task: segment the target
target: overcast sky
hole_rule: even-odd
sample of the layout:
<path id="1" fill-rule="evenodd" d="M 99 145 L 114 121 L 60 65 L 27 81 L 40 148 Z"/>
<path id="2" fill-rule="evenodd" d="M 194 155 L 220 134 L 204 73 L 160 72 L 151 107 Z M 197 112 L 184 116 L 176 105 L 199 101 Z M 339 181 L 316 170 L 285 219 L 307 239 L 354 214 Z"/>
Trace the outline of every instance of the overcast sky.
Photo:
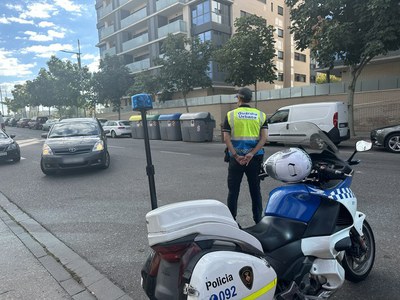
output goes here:
<path id="1" fill-rule="evenodd" d="M 96 27 L 95 0 L 0 0 L 0 86 L 3 99 L 6 95 L 10 98 L 14 84 L 21 83 L 35 78 L 41 68 L 47 68 L 46 63 L 53 54 L 62 59 L 68 59 L 77 64 L 77 55 L 59 51 L 61 50 L 78 52 L 78 39 L 80 43 L 80 47 L 82 66 L 88 66 L 91 71 L 96 71 L 99 63 L 99 51 L 95 46 L 98 41 L 98 35 Z"/>

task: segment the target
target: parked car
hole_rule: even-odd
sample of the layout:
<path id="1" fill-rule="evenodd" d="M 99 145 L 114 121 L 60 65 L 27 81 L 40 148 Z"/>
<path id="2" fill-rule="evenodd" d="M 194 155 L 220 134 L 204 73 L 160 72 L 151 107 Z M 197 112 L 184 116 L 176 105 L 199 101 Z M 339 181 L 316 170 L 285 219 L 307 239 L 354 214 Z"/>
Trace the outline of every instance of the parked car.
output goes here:
<path id="1" fill-rule="evenodd" d="M 59 119 L 48 119 L 42 126 L 42 130 L 46 131 L 50 131 L 49 130 L 53 124 L 57 123 L 58 121 L 59 123 Z"/>
<path id="2" fill-rule="evenodd" d="M 103 125 L 109 120 L 102 118 L 98 118 L 97 120 L 99 121 L 101 125 Z"/>
<path id="3" fill-rule="evenodd" d="M 5 131 L 1 130 L 0 130 L 0 161 L 3 161 L 12 160 L 15 162 L 19 162 L 21 158 L 20 152 L 20 148 L 17 142 L 12 139 L 16 136 L 14 134 L 8 135 Z"/>
<path id="4" fill-rule="evenodd" d="M 130 122 L 127 120 L 109 120 L 111 121 L 107 121 L 103 126 L 104 131 L 105 130 L 109 130 L 109 132 L 107 135 L 112 137 L 113 138 L 124 136 L 127 136 L 132 137 L 132 134 Z"/>
<path id="5" fill-rule="evenodd" d="M 394 125 L 380 128 L 374 129 L 370 132 L 371 139 L 375 146 L 381 147 L 385 147 L 388 151 L 395 153 L 400 153 L 400 124 L 396 125 Z"/>
<path id="6" fill-rule="evenodd" d="M 39 116 L 32 118 L 28 123 L 28 127 L 31 129 L 36 129 L 41 130 L 43 125 L 48 119 L 48 117 L 44 116 Z"/>
<path id="7" fill-rule="evenodd" d="M 8 122 L 8 126 L 12 127 L 16 127 L 17 123 L 18 122 L 20 118 L 12 117 Z"/>
<path id="8" fill-rule="evenodd" d="M 28 122 L 31 120 L 28 118 L 23 118 L 19 119 L 19 120 L 16 125 L 16 127 L 23 128 L 28 127 Z"/>
<path id="9" fill-rule="evenodd" d="M 72 118 L 70 119 L 64 119 L 54 124 L 48 133 L 42 133 L 42 137 L 46 138 L 42 149 L 41 160 L 40 164 L 42 172 L 47 175 L 53 174 L 61 170 L 65 170 L 83 168 L 98 167 L 104 169 L 108 168 L 110 164 L 110 156 L 108 151 L 106 134 L 109 132 L 104 131 L 100 123 L 95 118 Z"/>

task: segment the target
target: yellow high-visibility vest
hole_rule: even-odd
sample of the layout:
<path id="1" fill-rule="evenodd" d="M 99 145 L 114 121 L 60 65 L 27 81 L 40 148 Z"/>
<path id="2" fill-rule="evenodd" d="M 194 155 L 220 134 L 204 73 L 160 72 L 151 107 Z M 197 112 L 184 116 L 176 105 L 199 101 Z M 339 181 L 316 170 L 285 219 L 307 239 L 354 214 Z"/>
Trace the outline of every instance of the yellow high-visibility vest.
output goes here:
<path id="1" fill-rule="evenodd" d="M 231 132 L 230 132 L 232 143 L 235 149 L 239 155 L 244 155 L 253 149 L 257 144 L 259 140 L 260 136 L 260 129 L 265 122 L 266 118 L 266 114 L 254 108 L 243 106 L 228 112 L 227 116 L 228 122 L 231 128 Z M 261 149 L 257 154 L 264 154 Z"/>

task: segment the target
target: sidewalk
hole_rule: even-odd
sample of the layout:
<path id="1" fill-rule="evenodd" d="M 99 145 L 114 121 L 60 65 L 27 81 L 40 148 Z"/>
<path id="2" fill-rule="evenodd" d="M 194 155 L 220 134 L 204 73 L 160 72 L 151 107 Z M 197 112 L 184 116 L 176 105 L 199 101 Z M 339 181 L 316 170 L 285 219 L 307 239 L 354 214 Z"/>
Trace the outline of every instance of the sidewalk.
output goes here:
<path id="1" fill-rule="evenodd" d="M 0 192 L 0 300 L 6 299 L 53 300 L 63 299 L 86 300 L 100 299 L 109 300 L 117 299 L 122 300 L 133 300 L 128 295 L 69 248 L 34 220 L 12 203 Z"/>

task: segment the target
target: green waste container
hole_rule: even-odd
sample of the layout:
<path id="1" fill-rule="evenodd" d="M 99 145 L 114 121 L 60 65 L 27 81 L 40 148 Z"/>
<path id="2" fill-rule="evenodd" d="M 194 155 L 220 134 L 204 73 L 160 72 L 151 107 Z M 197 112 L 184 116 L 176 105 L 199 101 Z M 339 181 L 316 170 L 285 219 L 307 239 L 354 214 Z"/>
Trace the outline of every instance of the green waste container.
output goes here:
<path id="1" fill-rule="evenodd" d="M 158 123 L 159 121 L 161 140 L 178 141 L 182 140 L 182 137 L 180 121 L 179 119 L 181 115 L 181 113 L 177 113 L 173 114 L 164 114 L 159 116 Z"/>
<path id="2" fill-rule="evenodd" d="M 180 116 L 180 119 L 182 138 L 183 141 L 194 142 L 211 142 L 213 139 L 213 130 L 215 127 L 215 120 L 209 112 L 199 112 L 197 113 L 185 113 Z"/>

